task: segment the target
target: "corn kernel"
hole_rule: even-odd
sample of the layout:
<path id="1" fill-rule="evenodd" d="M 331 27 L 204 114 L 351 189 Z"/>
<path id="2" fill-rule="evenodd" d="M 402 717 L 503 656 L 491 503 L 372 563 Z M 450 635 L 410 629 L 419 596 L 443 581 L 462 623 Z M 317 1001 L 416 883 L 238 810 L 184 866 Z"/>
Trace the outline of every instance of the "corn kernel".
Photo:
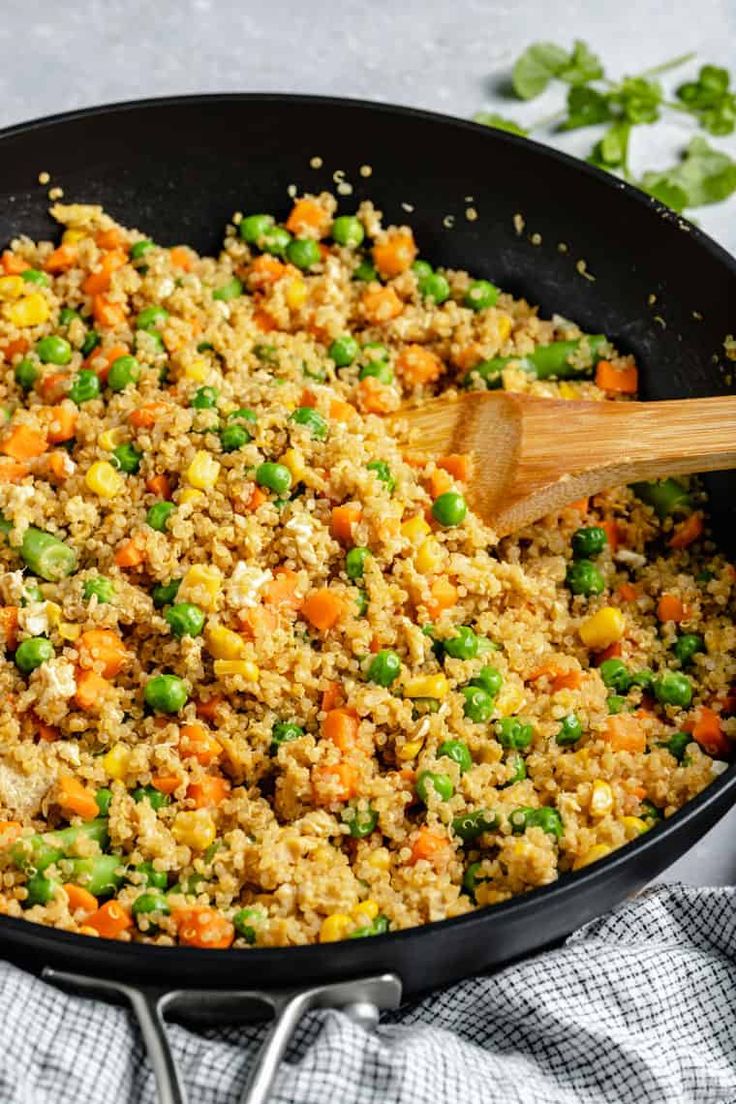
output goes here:
<path id="1" fill-rule="evenodd" d="M 107 451 L 111 451 L 127 440 L 128 434 L 127 430 L 123 426 L 118 426 L 105 431 L 99 436 L 98 441 L 100 447 Z"/>
<path id="2" fill-rule="evenodd" d="M 621 824 L 624 828 L 627 840 L 633 839 L 649 830 L 649 826 L 645 821 L 638 817 L 634 816 L 625 816 L 621 818 Z"/>
<path id="3" fill-rule="evenodd" d="M 62 608 L 56 603 L 48 600 L 45 604 L 44 612 L 49 626 L 53 627 L 59 625 L 61 621 Z"/>
<path id="4" fill-rule="evenodd" d="M 190 363 L 184 368 L 184 375 L 186 379 L 200 383 L 205 383 L 209 375 L 209 366 L 206 360 L 201 359 Z"/>
<path id="5" fill-rule="evenodd" d="M 442 547 L 436 539 L 432 537 L 427 537 L 420 546 L 414 559 L 415 566 L 418 571 L 423 574 L 435 573 L 439 571 L 443 562 L 443 552 Z"/>
<path id="6" fill-rule="evenodd" d="M 307 286 L 303 279 L 296 277 L 291 280 L 287 286 L 285 294 L 286 303 L 290 309 L 296 310 L 302 307 L 307 300 L 308 292 Z"/>
<path id="7" fill-rule="evenodd" d="M 222 587 L 222 577 L 218 569 L 201 564 L 197 564 L 189 568 L 183 578 L 178 595 L 178 601 L 189 601 L 207 610 L 216 609 L 218 597 Z"/>
<path id="8" fill-rule="evenodd" d="M 220 659 L 214 661 L 213 667 L 216 678 L 221 678 L 229 676 L 240 676 L 249 681 L 257 682 L 260 672 L 259 667 L 252 661 L 244 659 Z"/>
<path id="9" fill-rule="evenodd" d="M 194 503 L 203 499 L 205 494 L 200 490 L 193 487 L 184 487 L 179 494 L 179 503 L 181 504 Z"/>
<path id="10" fill-rule="evenodd" d="M 389 870 L 391 863 L 391 855 L 387 848 L 383 847 L 379 847 L 372 851 L 366 860 L 369 865 L 375 869 L 384 872 Z"/>
<path id="11" fill-rule="evenodd" d="M 335 913 L 325 918 L 322 924 L 320 930 L 319 938 L 321 943 L 340 941 L 346 937 L 353 927 L 353 923 L 349 915 L 339 913 Z"/>
<path id="12" fill-rule="evenodd" d="M 78 932 L 87 936 L 91 936 L 99 938 L 100 934 L 96 929 L 88 925 L 80 925 Z"/>
<path id="13" fill-rule="evenodd" d="M 221 625 L 208 625 L 205 636 L 208 649 L 214 659 L 231 660 L 243 658 L 246 652 L 246 646 L 242 637 L 237 633 Z"/>
<path id="14" fill-rule="evenodd" d="M 213 488 L 217 481 L 221 465 L 211 454 L 204 450 L 198 450 L 184 475 L 190 485 L 201 490 L 208 490 Z"/>
<path id="15" fill-rule="evenodd" d="M 11 324 L 19 328 L 25 328 L 40 325 L 48 320 L 50 313 L 49 302 L 41 292 L 33 292 L 6 306 L 5 311 L 6 317 Z"/>
<path id="16" fill-rule="evenodd" d="M 585 621 L 579 628 L 579 634 L 582 641 L 587 647 L 596 650 L 602 650 L 623 638 L 625 627 L 625 618 L 621 611 L 614 607 L 603 607 Z"/>
<path id="17" fill-rule="evenodd" d="M 379 908 L 378 903 L 374 900 L 369 898 L 359 903 L 356 907 L 351 910 L 351 914 L 356 923 L 362 926 L 369 924 L 375 919 L 379 912 Z"/>
<path id="18" fill-rule="evenodd" d="M 21 276 L 17 275 L 8 275 L 0 277 L 0 298 L 8 300 L 20 298 L 27 286 Z"/>
<path id="19" fill-rule="evenodd" d="M 603 844 L 596 844 L 576 859 L 573 865 L 573 869 L 577 870 L 582 868 L 603 858 L 611 852 L 610 846 Z"/>
<path id="20" fill-rule="evenodd" d="M 589 811 L 591 816 L 598 817 L 602 817 L 607 815 L 612 811 L 614 799 L 612 790 L 610 784 L 603 780 L 597 779 L 593 782 L 589 804 Z"/>
<path id="21" fill-rule="evenodd" d="M 523 708 L 526 703 L 526 698 L 521 687 L 517 684 L 507 681 L 503 685 L 496 700 L 496 709 L 501 717 L 511 716 L 517 713 Z"/>
<path id="22" fill-rule="evenodd" d="M 421 515 L 417 515 L 402 523 L 401 528 L 401 534 L 413 544 L 417 544 L 431 533 L 431 528 L 425 519 Z"/>
<path id="23" fill-rule="evenodd" d="M 68 622 L 60 622 L 58 629 L 59 634 L 62 639 L 69 641 L 74 641 L 78 639 L 81 633 L 81 626 Z"/>
<path id="24" fill-rule="evenodd" d="M 559 385 L 559 393 L 560 397 L 566 400 L 574 400 L 579 398 L 580 390 L 578 386 L 567 381 L 562 381 Z"/>
<path id="25" fill-rule="evenodd" d="M 118 743 L 111 748 L 102 758 L 102 765 L 108 777 L 113 779 L 123 781 L 126 775 L 131 754 L 130 749 L 122 743 Z"/>
<path id="26" fill-rule="evenodd" d="M 290 448 L 281 456 L 280 461 L 290 472 L 295 483 L 302 482 L 307 473 L 307 468 L 302 453 L 296 449 Z"/>
<path id="27" fill-rule="evenodd" d="M 512 318 L 507 314 L 500 312 L 495 316 L 497 338 L 500 345 L 504 343 L 508 340 L 511 333 L 512 327 Z"/>
<path id="28" fill-rule="evenodd" d="M 397 749 L 397 756 L 402 761 L 409 761 L 415 758 L 422 749 L 423 743 L 421 739 L 410 741 L 407 742 Z"/>
<path id="29" fill-rule="evenodd" d="M 76 244 L 88 236 L 85 230 L 70 228 L 62 234 L 62 244 L 67 245 L 72 245 Z"/>
<path id="30" fill-rule="evenodd" d="M 175 816 L 172 826 L 172 833 L 178 842 L 198 851 L 204 850 L 212 844 L 216 837 L 216 827 L 211 815 L 206 808 L 188 811 L 181 811 Z"/>
<path id="31" fill-rule="evenodd" d="M 85 475 L 85 483 L 89 490 L 103 498 L 112 498 L 122 493 L 126 482 L 123 477 L 108 461 L 97 461 L 90 466 Z"/>
<path id="32" fill-rule="evenodd" d="M 406 680 L 403 686 L 404 695 L 409 698 L 427 698 L 444 699 L 450 691 L 449 682 L 443 674 L 435 674 L 433 675 L 417 676 Z"/>

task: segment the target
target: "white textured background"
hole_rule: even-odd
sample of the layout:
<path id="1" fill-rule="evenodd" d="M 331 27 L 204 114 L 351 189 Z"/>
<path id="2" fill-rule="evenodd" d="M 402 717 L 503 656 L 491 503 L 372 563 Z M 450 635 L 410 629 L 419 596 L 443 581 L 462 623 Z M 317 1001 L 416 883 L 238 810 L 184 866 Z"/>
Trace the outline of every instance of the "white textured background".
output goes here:
<path id="1" fill-rule="evenodd" d="M 0 0 L 0 127 L 68 109 L 119 100 L 204 91 L 289 91 L 347 96 L 412 105 L 466 117 L 481 109 L 497 110 L 527 124 L 554 112 L 564 99 L 559 87 L 531 104 L 517 105 L 499 94 L 514 58 L 531 40 L 548 39 L 567 45 L 576 37 L 583 38 L 601 55 L 610 77 L 628 76 L 693 49 L 700 60 L 736 68 L 736 0 L 456 0 L 234 0 Z M 732 882 L 736 873 L 736 810 L 666 875 L 697 883 Z M 671 123 L 637 129 L 632 151 L 635 172 L 666 166 L 695 131 L 689 120 L 676 117 Z M 729 203 L 699 210 L 696 217 L 703 228 L 736 253 L 736 197 Z M 592 142 L 590 130 L 552 139 L 571 152 L 587 152 Z M 664 79 L 670 86 L 695 74 L 698 61 Z M 713 140 L 736 156 L 736 139 Z"/>

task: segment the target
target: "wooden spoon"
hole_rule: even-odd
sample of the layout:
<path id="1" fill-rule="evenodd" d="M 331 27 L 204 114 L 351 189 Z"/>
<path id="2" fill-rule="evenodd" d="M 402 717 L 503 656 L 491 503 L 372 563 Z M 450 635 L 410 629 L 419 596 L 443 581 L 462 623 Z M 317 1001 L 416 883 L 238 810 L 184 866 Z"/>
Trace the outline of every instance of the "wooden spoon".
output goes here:
<path id="1" fill-rule="evenodd" d="M 473 473 L 468 489 L 468 500 L 475 511 L 500 535 L 508 534 L 571 502 L 615 486 L 672 475 L 736 468 L 736 396 L 641 403 L 544 399 L 502 391 L 465 393 L 453 398 L 440 398 L 418 408 L 401 411 L 395 421 L 407 420 L 412 431 L 410 448 L 440 456 L 450 453 L 472 453 Z"/>

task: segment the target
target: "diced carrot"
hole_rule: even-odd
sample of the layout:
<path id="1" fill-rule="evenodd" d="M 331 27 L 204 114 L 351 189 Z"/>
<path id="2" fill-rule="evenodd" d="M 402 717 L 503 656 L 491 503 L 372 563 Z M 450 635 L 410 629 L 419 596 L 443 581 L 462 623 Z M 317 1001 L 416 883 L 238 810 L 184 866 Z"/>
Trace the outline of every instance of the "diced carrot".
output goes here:
<path id="1" fill-rule="evenodd" d="M 328 630 L 336 625 L 345 612 L 344 601 L 326 587 L 312 591 L 305 600 L 302 607 L 302 613 L 313 626 L 322 631 Z"/>
<path id="2" fill-rule="evenodd" d="M 104 707 L 104 701 L 110 688 L 110 683 L 94 671 L 78 667 L 76 673 L 76 692 L 74 698 L 76 705 L 84 711 L 98 711 Z"/>
<path id="3" fill-rule="evenodd" d="M 128 656 L 124 643 L 117 633 L 108 629 L 91 629 L 82 633 L 78 642 L 78 649 L 82 666 L 97 666 L 102 664 L 101 673 L 106 678 L 113 678 L 118 674 L 124 665 Z"/>
<path id="4" fill-rule="evenodd" d="M 601 389 L 609 393 L 634 394 L 638 391 L 638 372 L 636 366 L 630 365 L 619 369 L 606 360 L 600 360 L 596 366 L 595 383 Z"/>
<path id="5" fill-rule="evenodd" d="M 433 864 L 446 859 L 450 850 L 449 840 L 443 835 L 423 826 L 417 832 L 411 844 L 411 856 L 409 861 L 411 866 L 421 860 L 425 860 Z"/>
<path id="6" fill-rule="evenodd" d="M 442 457 L 437 460 L 438 467 L 448 472 L 457 480 L 461 482 L 467 482 L 470 478 L 472 471 L 472 460 L 469 454 L 465 453 L 463 454 L 452 454 Z"/>
<path id="7" fill-rule="evenodd" d="M 247 272 L 247 280 L 251 289 L 262 288 L 277 282 L 285 276 L 290 270 L 290 266 L 280 261 L 270 254 L 264 253 L 254 259 L 249 266 Z"/>
<path id="8" fill-rule="evenodd" d="M 9 251 L 5 251 L 2 255 L 1 262 L 5 274 L 10 275 L 18 275 L 32 267 L 26 261 Z"/>
<path id="9" fill-rule="evenodd" d="M 0 445 L 0 452 L 18 461 L 25 461 L 33 459 L 43 454 L 47 449 L 47 440 L 45 434 L 23 423 L 19 423 L 13 427 L 8 435 Z"/>
<path id="10" fill-rule="evenodd" d="M 194 266 L 194 257 L 191 251 L 185 246 L 175 246 L 170 249 L 169 254 L 172 265 L 185 271 L 190 272 Z"/>
<path id="11" fill-rule="evenodd" d="M 157 421 L 163 418 L 169 410 L 169 404 L 154 401 L 146 403 L 135 409 L 129 414 L 128 419 L 129 423 L 135 428 L 151 428 L 155 425 Z"/>
<path id="12" fill-rule="evenodd" d="M 172 774 L 165 774 L 161 773 L 152 776 L 151 783 L 158 791 L 168 795 L 172 794 L 180 786 L 181 780 L 179 776 Z"/>
<path id="13" fill-rule="evenodd" d="M 553 680 L 552 685 L 552 689 L 555 693 L 564 689 L 568 689 L 575 690 L 580 688 L 583 680 L 583 675 L 581 670 L 574 669 L 558 674 Z"/>
<path id="14" fill-rule="evenodd" d="M 330 682 L 327 688 L 323 691 L 321 699 L 321 710 L 325 712 L 329 712 L 337 707 L 342 699 L 341 689 L 338 683 Z"/>
<path id="15" fill-rule="evenodd" d="M 174 909 L 171 914 L 177 929 L 179 943 L 186 946 L 208 949 L 227 949 L 234 942 L 235 932 L 233 924 L 216 909 L 209 906 L 192 906 Z"/>
<path id="16" fill-rule="evenodd" d="M 332 420 L 344 423 L 350 422 L 356 418 L 357 412 L 353 405 L 340 399 L 336 399 L 331 401 L 329 408 L 329 416 Z"/>
<path id="17" fill-rule="evenodd" d="M 353 710 L 342 708 L 336 708 L 329 711 L 322 723 L 322 733 L 323 737 L 330 740 L 343 752 L 347 752 L 355 746 L 359 729 L 359 720 Z"/>
<path id="18" fill-rule="evenodd" d="M 259 308 L 253 311 L 253 322 L 257 329 L 264 333 L 272 332 L 278 328 L 275 319 L 264 309 Z"/>
<path id="19" fill-rule="evenodd" d="M 278 619 L 273 610 L 260 606 L 241 610 L 238 618 L 245 635 L 250 639 L 263 638 L 272 635 L 278 625 Z"/>
<path id="20" fill-rule="evenodd" d="M 693 512 L 685 520 L 675 527 L 674 533 L 668 542 L 669 547 L 673 549 L 684 549 L 699 539 L 703 534 L 704 530 L 703 515 L 699 512 Z"/>
<path id="21" fill-rule="evenodd" d="M 585 497 L 569 503 L 569 508 L 575 509 L 579 512 L 584 514 L 589 511 L 589 497 Z"/>
<path id="22" fill-rule="evenodd" d="M 124 233 L 118 227 L 112 227 L 107 229 L 98 231 L 95 235 L 95 241 L 99 248 L 103 250 L 127 250 L 128 246 Z"/>
<path id="23" fill-rule="evenodd" d="M 449 580 L 442 578 L 437 578 L 432 583 L 430 589 L 431 598 L 427 604 L 427 608 L 429 613 L 432 618 L 438 617 L 444 610 L 451 608 L 457 603 L 459 595 L 457 588 Z"/>
<path id="24" fill-rule="evenodd" d="M 432 382 L 438 379 L 444 370 L 443 363 L 437 355 L 423 346 L 415 344 L 406 345 L 397 358 L 396 363 L 397 372 L 407 385 L 414 386 Z"/>
<path id="25" fill-rule="evenodd" d="M 19 612 L 18 607 L 10 605 L 0 607 L 0 632 L 7 650 L 14 651 L 17 644 L 17 634 L 19 618 Z"/>
<path id="26" fill-rule="evenodd" d="M 85 920 L 86 925 L 95 929 L 102 938 L 114 939 L 127 930 L 133 925 L 132 916 L 128 909 L 115 899 L 106 902 L 101 906 Z"/>
<path id="27" fill-rule="evenodd" d="M 29 349 L 29 343 L 26 338 L 21 337 L 10 341 L 2 350 L 3 356 L 9 363 L 17 355 L 22 355 Z"/>
<path id="28" fill-rule="evenodd" d="M 78 252 L 76 245 L 68 244 L 63 244 L 53 250 L 47 258 L 43 266 L 45 271 L 54 274 L 63 272 L 75 266 L 77 262 Z"/>
<path id="29" fill-rule="evenodd" d="M 250 495 L 247 505 L 247 509 L 252 512 L 255 512 L 262 504 L 268 500 L 268 494 L 260 487 L 255 485 Z"/>
<path id="30" fill-rule="evenodd" d="M 8 846 L 19 836 L 22 831 L 22 826 L 20 822 L 9 820 L 0 820 L 0 838 L 3 846 Z"/>
<path id="31" fill-rule="evenodd" d="M 280 567 L 274 571 L 274 578 L 264 586 L 262 592 L 264 602 L 269 606 L 297 612 L 303 604 L 302 600 L 296 593 L 299 581 L 298 573 L 289 568 Z"/>
<path id="32" fill-rule="evenodd" d="M 316 394 L 312 390 L 305 388 L 301 393 L 299 405 L 303 407 L 315 408 L 317 405 L 318 399 Z"/>
<path id="33" fill-rule="evenodd" d="M 678 624 L 687 619 L 690 614 L 690 611 L 681 598 L 674 594 L 666 593 L 661 595 L 657 607 L 657 617 L 662 622 L 671 621 Z"/>
<path id="34" fill-rule="evenodd" d="M 428 487 L 429 493 L 434 500 L 446 492 L 452 489 L 453 483 L 453 479 L 449 472 L 443 469 L 437 468 L 431 473 L 428 482 Z"/>
<path id="35" fill-rule="evenodd" d="M 708 707 L 701 706 L 694 717 L 691 730 L 693 738 L 703 749 L 708 754 L 717 758 L 725 758 L 730 754 L 731 744 L 722 727 L 720 716 Z M 690 725 L 686 725 L 684 729 L 688 729 Z"/>
<path id="36" fill-rule="evenodd" d="M 71 403 L 60 403 L 44 410 L 47 436 L 49 443 L 56 444 L 70 440 L 75 436 L 77 417 L 77 411 Z"/>
<path id="37" fill-rule="evenodd" d="M 38 385 L 38 388 L 45 403 L 56 403 L 60 401 L 67 390 L 67 386 L 71 383 L 71 374 L 64 372 L 54 372 L 43 376 Z"/>
<path id="38" fill-rule="evenodd" d="M 620 536 L 620 532 L 619 527 L 615 519 L 605 519 L 600 524 L 601 528 L 605 531 L 609 546 L 612 554 L 616 552 L 619 546 Z"/>
<path id="39" fill-rule="evenodd" d="M 360 506 L 353 504 L 346 504 L 332 508 L 331 514 L 330 531 L 333 538 L 343 543 L 351 543 L 353 526 L 359 522 L 362 516 L 362 510 Z"/>
<path id="40" fill-rule="evenodd" d="M 403 310 L 403 304 L 393 287 L 383 287 L 372 283 L 364 292 L 362 298 L 362 305 L 365 316 L 368 321 L 377 324 L 386 323 L 401 314 Z"/>
<path id="41" fill-rule="evenodd" d="M 109 289 L 113 273 L 127 263 L 128 259 L 127 254 L 121 250 L 112 250 L 104 254 L 97 269 L 88 275 L 81 285 L 84 293 L 93 296 L 100 295 Z"/>
<path id="42" fill-rule="evenodd" d="M 389 234 L 381 241 L 375 244 L 372 251 L 373 261 L 380 275 L 386 278 L 391 278 L 399 275 L 409 269 L 416 257 L 417 249 L 411 230 L 400 230 Z"/>
<path id="43" fill-rule="evenodd" d="M 298 236 L 315 236 L 322 237 L 326 235 L 330 224 L 330 215 L 318 202 L 308 197 L 304 197 L 296 201 L 289 215 L 285 224 L 286 229 Z"/>
<path id="44" fill-rule="evenodd" d="M 628 582 L 623 582 L 618 589 L 618 594 L 622 601 L 631 602 L 636 601 L 639 596 L 638 590 L 636 586 Z"/>
<path id="45" fill-rule="evenodd" d="M 358 770 L 353 764 L 342 762 L 334 765 L 326 765 L 315 767 L 312 772 L 312 780 L 314 792 L 314 800 L 319 804 L 328 804 L 346 801 L 358 794 L 360 776 Z"/>
<path id="46" fill-rule="evenodd" d="M 69 911 L 74 912 L 79 910 L 88 913 L 95 912 L 99 907 L 99 903 L 96 897 L 86 889 L 80 886 L 70 883 L 65 883 L 63 888 L 67 896 Z"/>
<path id="47" fill-rule="evenodd" d="M 170 500 L 172 491 L 171 484 L 168 475 L 161 473 L 150 477 L 146 481 L 146 489 L 151 493 L 164 500 Z"/>
<path id="48" fill-rule="evenodd" d="M 464 372 L 469 372 L 484 359 L 483 350 L 483 346 L 476 342 L 473 342 L 468 345 L 463 347 L 452 356 L 453 363 Z"/>
<path id="49" fill-rule="evenodd" d="M 48 724 L 44 722 L 34 715 L 33 719 L 37 735 L 40 741 L 49 743 L 57 741 L 60 737 L 60 731 L 56 726 Z"/>
<path id="50" fill-rule="evenodd" d="M 122 544 L 116 551 L 114 555 L 114 563 L 121 568 L 134 568 L 139 566 L 145 561 L 145 552 L 146 546 L 145 537 L 139 533 Z"/>
<path id="51" fill-rule="evenodd" d="M 55 483 L 60 484 L 64 482 L 74 470 L 75 465 L 66 451 L 60 449 L 48 453 L 45 459 L 45 470 L 49 479 Z"/>
<path id="52" fill-rule="evenodd" d="M 56 802 L 68 818 L 72 816 L 79 816 L 86 820 L 93 819 L 99 815 L 99 809 L 93 792 L 85 786 L 76 778 L 70 775 L 64 775 L 59 778 Z"/>
<path id="53" fill-rule="evenodd" d="M 93 316 L 97 324 L 102 328 L 112 329 L 124 326 L 127 321 L 127 311 L 123 304 L 112 300 L 104 293 L 93 295 Z"/>
<path id="54" fill-rule="evenodd" d="M 94 350 L 90 355 L 85 362 L 85 367 L 90 368 L 95 371 L 101 382 L 106 383 L 112 364 L 121 357 L 127 355 L 129 351 L 127 346 L 122 344 L 116 344 L 103 349 Z"/>
<path id="55" fill-rule="evenodd" d="M 182 725 L 180 730 L 179 751 L 182 756 L 195 759 L 199 763 L 204 766 L 210 765 L 218 759 L 222 753 L 222 748 L 216 738 L 201 725 L 196 723 Z"/>
<path id="56" fill-rule="evenodd" d="M 196 715 L 213 723 L 217 723 L 217 712 L 219 707 L 223 701 L 222 697 L 212 696 L 206 700 L 200 700 L 195 703 Z"/>
<path id="57" fill-rule="evenodd" d="M 595 665 L 599 666 L 606 660 L 612 658 L 619 658 L 622 654 L 622 645 L 620 641 L 616 641 L 604 649 L 595 653 L 594 658 Z"/>
<path id="58" fill-rule="evenodd" d="M 604 732 L 604 737 L 614 751 L 626 751 L 634 753 L 644 753 L 646 749 L 646 734 L 638 718 L 628 713 L 622 713 L 609 716 L 607 720 Z"/>
<path id="59" fill-rule="evenodd" d="M 223 777 L 216 775 L 208 775 L 190 784 L 187 790 L 187 797 L 193 801 L 195 808 L 207 808 L 219 805 L 227 796 L 231 788 L 230 783 Z"/>
<path id="60" fill-rule="evenodd" d="M 10 484 L 19 482 L 29 474 L 30 470 L 29 464 L 23 461 L 16 461 L 8 457 L 0 458 L 0 484 Z"/>
<path id="61" fill-rule="evenodd" d="M 366 377 L 357 384 L 357 398 L 360 409 L 366 413 L 371 413 L 379 415 L 389 414 L 394 407 L 396 398 L 396 393 L 390 385 L 383 383 L 374 377 Z"/>

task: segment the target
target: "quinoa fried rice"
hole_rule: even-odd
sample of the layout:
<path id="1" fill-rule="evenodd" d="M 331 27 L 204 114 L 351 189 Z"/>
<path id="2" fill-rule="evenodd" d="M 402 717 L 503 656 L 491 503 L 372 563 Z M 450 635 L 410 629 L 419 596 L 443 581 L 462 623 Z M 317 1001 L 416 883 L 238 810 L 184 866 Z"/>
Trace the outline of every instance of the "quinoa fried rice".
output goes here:
<path id="1" fill-rule="evenodd" d="M 371 935 L 459 915 L 540 886 L 609 854 L 682 806 L 724 768 L 736 730 L 730 687 L 734 677 L 733 570 L 708 540 L 700 492 L 674 480 L 601 494 L 500 542 L 464 501 L 473 458 L 423 456 L 383 421 L 401 405 L 457 386 L 502 387 L 544 396 L 625 400 L 637 391 L 636 365 L 599 335 L 586 335 L 562 316 L 543 321 L 534 308 L 463 272 L 435 270 L 419 259 L 410 228 L 387 227 L 370 204 L 337 219 L 335 199 L 324 194 L 297 200 L 284 226 L 263 215 L 233 218 L 218 259 L 156 245 L 89 205 L 54 206 L 63 233 L 59 244 L 16 238 L 0 262 L 0 703 L 0 908 L 6 914 L 92 936 L 207 947 L 292 945 Z"/>

